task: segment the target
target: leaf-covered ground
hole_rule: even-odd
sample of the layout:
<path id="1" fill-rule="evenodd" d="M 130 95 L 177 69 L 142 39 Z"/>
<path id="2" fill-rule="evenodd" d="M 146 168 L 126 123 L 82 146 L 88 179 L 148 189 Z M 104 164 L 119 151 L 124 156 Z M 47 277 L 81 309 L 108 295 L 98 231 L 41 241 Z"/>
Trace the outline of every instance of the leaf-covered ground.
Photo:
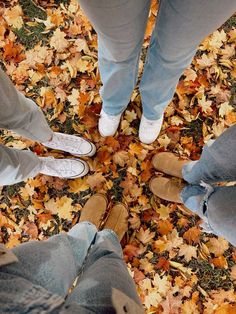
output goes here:
<path id="1" fill-rule="evenodd" d="M 236 69 L 235 52 L 236 30 L 235 16 L 231 17 L 224 26 L 205 39 L 200 46 L 195 58 L 180 80 L 173 100 L 166 110 L 164 123 L 160 137 L 153 145 L 143 145 L 139 142 L 137 134 L 141 112 L 141 104 L 138 89 L 134 91 L 131 101 L 124 115 L 117 136 L 104 139 L 99 136 L 97 128 L 98 115 L 101 108 L 101 99 L 99 95 L 100 80 L 97 65 L 97 39 L 96 34 L 75 0 L 39 0 L 34 3 L 30 0 L 13 0 L 1 2 L 0 13 L 0 58 L 2 66 L 19 90 L 36 101 L 44 112 L 53 130 L 73 134 L 80 134 L 93 141 L 97 147 L 97 156 L 87 160 L 92 171 L 85 178 L 68 181 L 41 175 L 22 183 L 2 188 L 0 196 L 0 240 L 10 248 L 31 239 L 43 240 L 63 230 L 67 231 L 78 222 L 82 206 L 90 196 L 97 191 L 107 193 L 111 203 L 122 201 L 128 205 L 130 213 L 129 230 L 122 243 L 125 259 L 147 313 L 202 313 L 207 314 L 236 313 L 236 250 L 226 240 L 201 232 L 201 221 L 182 206 L 162 201 L 152 195 L 148 187 L 148 181 L 155 173 L 151 163 L 152 156 L 159 151 L 171 151 L 194 160 L 199 159 L 203 145 L 210 139 L 217 137 L 228 127 L 236 122 L 235 85 Z M 3 129 L 0 142 L 8 146 L 23 149 L 27 148 L 42 156 L 51 155 L 63 158 L 63 153 L 47 149 L 41 145 L 21 138 Z M 148 23 L 140 66 L 141 74 L 150 35 L 157 12 L 156 3 L 153 2 Z"/>

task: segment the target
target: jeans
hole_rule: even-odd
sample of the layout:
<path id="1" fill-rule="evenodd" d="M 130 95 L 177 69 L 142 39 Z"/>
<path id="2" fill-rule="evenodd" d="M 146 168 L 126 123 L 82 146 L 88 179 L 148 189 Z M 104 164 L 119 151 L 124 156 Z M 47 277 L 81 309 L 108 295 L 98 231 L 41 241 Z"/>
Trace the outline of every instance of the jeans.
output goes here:
<path id="1" fill-rule="evenodd" d="M 236 9 L 235 1 L 229 0 L 222 1 L 218 0 L 161 0 L 159 10 L 148 53 L 141 81 L 139 86 L 141 95 L 144 115 L 147 119 L 154 120 L 160 118 L 165 108 L 171 100 L 180 76 L 186 67 L 190 64 L 200 42 L 218 27 L 234 13 Z M 103 110 L 110 115 L 117 115 L 125 110 L 137 80 L 138 66 L 151 0 L 78 0 L 81 6 L 93 25 L 98 35 L 98 53 L 99 67 L 103 86 L 101 90 L 101 95 L 103 102 Z"/>
<path id="2" fill-rule="evenodd" d="M 96 313 L 116 313 L 113 306 L 112 297 L 112 291 L 116 289 L 123 293 L 132 300 L 139 310 L 137 312 L 129 311 L 126 313 L 143 313 L 134 283 L 127 270 L 126 265 L 123 260 L 122 250 L 117 237 L 113 231 L 109 230 L 105 230 L 98 232 L 95 226 L 88 222 L 83 222 L 74 226 L 68 233 L 62 233 L 40 242 L 32 241 L 22 244 L 12 250 L 17 257 L 19 261 L 6 266 L 0 267 L 0 305 L 1 313 Z M 78 283 L 71 293 L 68 292 L 77 276 L 78 276 Z"/>
<path id="3" fill-rule="evenodd" d="M 236 125 L 233 125 L 228 129 L 218 138 L 214 141 L 212 145 L 204 147 L 200 160 L 186 164 L 183 168 L 183 177 L 189 184 L 182 190 L 181 197 L 185 205 L 194 212 L 204 219 L 210 230 L 217 235 L 223 236 L 235 246 L 236 246 L 236 230 L 235 226 L 236 220 L 236 186 L 217 186 L 216 183 L 226 181 L 231 182 L 236 181 Z"/>
<path id="4" fill-rule="evenodd" d="M 53 133 L 46 120 L 43 113 L 37 105 L 31 100 L 27 98 L 22 94 L 18 92 L 10 80 L 0 68 L 0 128 L 13 131 L 22 136 L 34 141 L 45 142 L 51 138 Z M 0 145 L 0 185 L 5 185 L 14 184 L 34 176 L 39 173 L 39 169 L 41 168 L 41 161 L 32 151 L 19 150 Z"/>

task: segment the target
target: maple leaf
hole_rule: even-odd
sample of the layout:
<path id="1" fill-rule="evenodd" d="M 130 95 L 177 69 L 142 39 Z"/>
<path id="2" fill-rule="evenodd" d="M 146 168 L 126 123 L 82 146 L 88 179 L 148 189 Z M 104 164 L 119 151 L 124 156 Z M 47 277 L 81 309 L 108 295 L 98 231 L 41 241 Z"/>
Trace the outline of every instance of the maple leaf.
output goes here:
<path id="1" fill-rule="evenodd" d="M 16 5 L 10 8 L 5 9 L 4 15 L 4 18 L 8 24 L 9 25 L 17 29 L 20 29 L 23 25 L 23 21 L 22 17 L 23 13 L 20 5 Z"/>
<path id="2" fill-rule="evenodd" d="M 155 290 L 149 292 L 148 293 L 145 297 L 144 302 L 144 304 L 147 308 L 148 309 L 152 306 L 157 307 L 161 301 L 162 299 L 159 293 Z"/>
<path id="3" fill-rule="evenodd" d="M 159 220 L 157 224 L 158 226 L 157 228 L 159 233 L 163 236 L 163 235 L 167 235 L 170 231 L 172 231 L 174 226 L 173 225 L 170 221 L 171 220 L 167 219 L 165 220 Z"/>
<path id="4" fill-rule="evenodd" d="M 58 52 L 63 52 L 67 47 L 68 49 L 69 44 L 68 40 L 65 39 L 66 35 L 66 33 L 62 31 L 58 28 L 53 32 L 52 38 L 51 36 L 50 41 L 50 46 L 56 50 Z"/>
<path id="5" fill-rule="evenodd" d="M 53 214 L 58 214 L 59 217 L 65 219 L 71 220 L 72 218 L 72 211 L 74 211 L 75 210 L 72 204 L 73 200 L 72 199 L 67 197 L 68 196 L 64 196 L 60 198 L 55 199 L 57 200 L 51 199 L 45 203 L 45 208 L 50 212 Z"/>
<path id="6" fill-rule="evenodd" d="M 158 262 L 155 266 L 155 268 L 159 269 L 163 269 L 164 271 L 168 271 L 170 267 L 170 262 L 163 257 L 160 257 L 158 260 Z"/>
<path id="7" fill-rule="evenodd" d="M 168 218 L 171 211 L 169 207 L 165 206 L 162 204 L 161 203 L 159 207 L 155 208 L 156 212 L 160 215 L 160 218 L 165 220 L 166 219 Z"/>
<path id="8" fill-rule="evenodd" d="M 30 236 L 31 239 L 37 239 L 38 235 L 38 229 L 35 223 L 33 222 L 27 222 L 24 227 L 24 230 L 26 234 Z"/>
<path id="9" fill-rule="evenodd" d="M 167 293 L 167 292 L 171 287 L 171 285 L 169 281 L 167 276 L 164 276 L 160 277 L 158 273 L 156 273 L 153 279 L 152 284 L 156 287 L 159 294 L 163 297 L 165 297 Z"/>
<path id="10" fill-rule="evenodd" d="M 166 297 L 166 299 L 160 303 L 163 309 L 163 310 L 162 314 L 179 314 L 181 313 L 181 309 L 182 301 L 181 296 L 179 295 L 176 297 L 174 297 L 172 292 L 170 291 L 168 291 Z"/>
<path id="11" fill-rule="evenodd" d="M 230 104 L 229 106 L 229 102 L 225 102 L 221 104 L 219 110 L 219 115 L 220 117 L 224 117 L 224 116 L 229 114 L 229 113 L 233 111 L 233 108 Z"/>
<path id="12" fill-rule="evenodd" d="M 134 274 L 133 278 L 136 284 L 137 284 L 144 279 L 145 279 L 145 275 L 142 273 L 144 272 L 142 272 L 135 267 L 133 270 Z"/>
<path id="13" fill-rule="evenodd" d="M 229 243 L 222 237 L 215 238 L 214 236 L 214 238 L 210 238 L 208 242 L 206 244 L 207 247 L 211 253 L 215 254 L 216 257 L 223 255 L 225 251 L 229 248 Z"/>
<path id="14" fill-rule="evenodd" d="M 212 101 L 210 100 L 206 100 L 206 98 L 204 94 L 201 99 L 198 99 L 198 103 L 201 108 L 203 112 L 208 113 L 208 114 L 212 112 Z"/>
<path id="15" fill-rule="evenodd" d="M 143 243 L 144 245 L 148 243 L 154 238 L 155 234 L 155 232 L 152 232 L 148 229 L 144 230 L 142 227 L 136 236 L 137 238 L 137 239 Z"/>
<path id="16" fill-rule="evenodd" d="M 192 300 L 186 300 L 182 306 L 182 312 L 180 313 L 187 314 L 200 314 L 198 307 L 198 305 Z"/>
<path id="17" fill-rule="evenodd" d="M 170 143 L 171 141 L 171 139 L 166 135 L 168 134 L 166 134 L 162 135 L 162 136 L 158 138 L 158 143 L 159 141 L 160 146 L 166 149 Z"/>
<path id="18" fill-rule="evenodd" d="M 200 230 L 197 226 L 193 227 L 188 230 L 183 234 L 183 238 L 187 241 L 187 243 L 191 244 L 193 243 L 197 243 L 201 240 L 199 239 L 200 235 Z"/>
<path id="19" fill-rule="evenodd" d="M 195 81 L 196 77 L 197 79 L 197 75 L 196 73 L 193 69 L 189 68 L 184 71 L 185 79 L 183 80 L 188 81 Z"/>
<path id="20" fill-rule="evenodd" d="M 222 255 L 215 258 L 212 258 L 210 261 L 213 265 L 220 268 L 224 268 L 226 269 L 228 268 L 228 264 L 226 258 Z"/>
<path id="21" fill-rule="evenodd" d="M 123 250 L 125 258 L 128 258 L 128 260 L 132 260 L 134 258 L 132 257 L 138 256 L 140 251 L 139 247 L 133 244 L 127 244 Z"/>
<path id="22" fill-rule="evenodd" d="M 180 247 L 178 254 L 180 256 L 184 256 L 185 260 L 188 262 L 193 258 L 191 257 L 197 258 L 197 248 L 193 246 L 185 244 L 182 244 Z"/>
<path id="23" fill-rule="evenodd" d="M 123 150 L 120 151 L 116 152 L 115 153 L 113 156 L 113 162 L 114 160 L 115 164 L 117 164 L 122 167 L 124 167 L 127 163 L 129 159 L 128 152 L 127 152 Z"/>
<path id="24" fill-rule="evenodd" d="M 73 193 L 77 193 L 87 190 L 89 187 L 88 183 L 87 183 L 85 178 L 76 178 L 78 179 L 70 180 L 68 184 L 69 188 L 69 192 Z"/>
<path id="25" fill-rule="evenodd" d="M 101 172 L 98 172 L 91 175 L 88 177 L 86 182 L 92 189 L 101 187 L 106 181 L 105 177 L 103 176 Z"/>

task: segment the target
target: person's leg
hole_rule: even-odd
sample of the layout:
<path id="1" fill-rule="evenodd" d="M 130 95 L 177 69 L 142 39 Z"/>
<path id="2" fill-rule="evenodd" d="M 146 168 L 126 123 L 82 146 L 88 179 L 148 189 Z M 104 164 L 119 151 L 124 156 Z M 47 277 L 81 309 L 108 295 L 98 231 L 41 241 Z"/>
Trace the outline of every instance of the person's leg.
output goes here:
<path id="1" fill-rule="evenodd" d="M 86 256 L 89 248 L 92 244 L 97 231 L 95 226 L 88 222 L 83 222 L 74 226 L 68 234 L 62 234 L 54 236 L 48 240 L 39 242 L 33 241 L 19 245 L 13 249 L 13 253 L 17 256 L 19 262 L 4 266 L 4 273 L 9 274 L 23 278 L 31 282 L 32 284 L 41 286 L 51 292 L 64 297 L 67 295 L 68 291 L 78 274 Z"/>
<path id="2" fill-rule="evenodd" d="M 150 4 L 150 0 L 145 1 L 141 0 L 103 0 L 99 1 L 93 0 L 79 0 L 79 3 L 93 25 L 98 35 L 98 49 L 99 67 L 103 86 L 101 90 L 101 94 L 103 102 L 103 110 L 108 114 L 113 116 L 121 113 L 125 108 L 129 102 L 132 91 L 136 84 L 138 69 L 138 63 L 149 11 Z"/>
<path id="3" fill-rule="evenodd" d="M 218 27 L 234 13 L 236 9 L 235 1 L 229 0 L 224 1 L 218 0 L 207 1 L 205 0 L 161 0 L 159 11 L 154 31 L 152 35 L 150 47 L 140 86 L 143 108 L 145 118 L 152 120 L 159 119 L 163 113 L 164 109 L 172 99 L 178 80 L 185 68 L 190 64 L 192 59 L 201 40 Z"/>
<path id="4" fill-rule="evenodd" d="M 199 160 L 188 163 L 183 166 L 182 172 L 184 180 L 191 184 L 198 184 L 202 181 L 206 183 L 214 183 L 222 181 L 235 181 L 236 179 L 236 125 L 234 125 L 229 128 L 220 136 L 209 146 L 205 145 L 201 156 Z"/>
<path id="5" fill-rule="evenodd" d="M 29 178 L 33 177 L 39 173 L 41 168 L 41 162 L 39 158 L 33 152 L 29 151 L 22 150 L 18 150 L 0 145 L 0 186 L 15 184 L 19 182 L 23 181 Z"/>
<path id="6" fill-rule="evenodd" d="M 203 219 L 209 231 L 217 235 L 225 237 L 232 245 L 236 246 L 236 231 L 235 227 L 236 219 L 236 186 L 218 187 L 194 185 L 187 185 L 180 194 L 185 205 L 185 206 L 198 215 Z"/>
<path id="7" fill-rule="evenodd" d="M 25 97 L 22 93 L 18 92 L 11 81 L 5 73 L 0 68 L 0 128 L 11 130 L 22 136 L 41 143 L 46 146 L 51 148 L 65 151 L 77 156 L 93 156 L 96 151 L 96 146 L 83 138 L 67 134 L 62 134 L 51 130 L 41 109 L 30 99 Z"/>
<path id="8" fill-rule="evenodd" d="M 97 233 L 96 241 L 89 254 L 82 273 L 78 279 L 78 284 L 71 294 L 67 297 L 66 304 L 71 306 L 73 309 L 73 303 L 79 304 L 81 306 L 96 313 L 116 313 L 114 305 L 113 294 L 114 289 L 116 289 L 127 297 L 133 300 L 134 304 L 139 308 L 141 304 L 136 291 L 134 283 L 127 270 L 127 267 L 123 260 L 122 248 L 121 247 L 118 239 L 115 233 L 107 229 Z M 120 304 L 121 308 L 128 305 L 126 303 L 126 297 L 119 302 L 124 302 L 124 304 Z M 127 308 L 127 312 L 132 313 L 136 312 L 131 309 Z"/>
<path id="9" fill-rule="evenodd" d="M 53 133 L 48 124 L 42 112 L 38 106 L 31 100 L 25 97 L 24 95 L 17 91 L 13 84 L 6 74 L 0 69 L 0 128 L 8 129 L 13 131 L 22 136 L 30 139 L 34 141 L 44 142 L 48 141 L 53 137 Z"/>

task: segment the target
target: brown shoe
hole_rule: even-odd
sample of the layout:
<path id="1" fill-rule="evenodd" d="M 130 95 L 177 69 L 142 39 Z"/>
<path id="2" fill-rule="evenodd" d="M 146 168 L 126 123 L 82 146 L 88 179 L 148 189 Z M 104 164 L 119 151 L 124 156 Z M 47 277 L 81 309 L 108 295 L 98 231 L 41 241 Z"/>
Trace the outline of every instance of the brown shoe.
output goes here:
<path id="1" fill-rule="evenodd" d="M 165 177 L 155 177 L 151 179 L 149 183 L 149 187 L 152 193 L 160 198 L 171 202 L 182 203 L 183 203 L 180 197 L 180 194 L 182 190 L 185 186 L 184 184 Z"/>
<path id="2" fill-rule="evenodd" d="M 183 165 L 184 165 L 190 162 L 189 160 L 184 160 L 179 158 L 179 157 L 172 153 L 166 152 L 162 152 L 155 155 L 154 156 L 152 160 L 152 163 L 155 169 L 166 174 L 180 178 L 184 178 L 182 176 L 182 171 Z"/>
<path id="3" fill-rule="evenodd" d="M 79 222 L 86 221 L 88 221 L 94 224 L 98 230 L 102 222 L 104 216 L 106 212 L 108 202 L 106 196 L 102 194 L 98 193 L 90 197 L 84 206 L 81 212 L 81 214 Z"/>
<path id="4" fill-rule="evenodd" d="M 128 213 L 127 209 L 125 205 L 121 203 L 118 203 L 111 209 L 109 213 L 103 229 L 112 229 L 117 235 L 120 241 L 121 241 L 123 237 L 128 230 Z"/>

